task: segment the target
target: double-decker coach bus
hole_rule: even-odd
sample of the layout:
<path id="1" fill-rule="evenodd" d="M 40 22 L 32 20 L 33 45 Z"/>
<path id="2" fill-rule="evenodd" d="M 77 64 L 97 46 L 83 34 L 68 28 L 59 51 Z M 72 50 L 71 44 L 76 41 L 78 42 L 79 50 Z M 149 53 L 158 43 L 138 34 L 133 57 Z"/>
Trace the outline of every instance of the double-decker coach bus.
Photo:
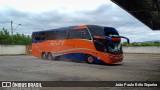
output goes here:
<path id="1" fill-rule="evenodd" d="M 111 27 L 107 27 L 95 25 L 82 25 L 80 26 L 73 26 L 62 28 L 54 29 L 43 31 L 33 32 L 32 35 L 32 54 L 37 57 L 41 57 L 40 58 L 52 60 L 53 59 L 68 59 L 85 61 L 90 64 L 98 62 L 96 63 L 104 62 L 108 64 L 116 63 L 117 62 L 121 62 L 123 59 L 123 54 L 121 42 L 121 38 L 125 38 L 129 43 L 129 39 L 125 37 L 120 36 L 116 29 L 115 29 Z"/>

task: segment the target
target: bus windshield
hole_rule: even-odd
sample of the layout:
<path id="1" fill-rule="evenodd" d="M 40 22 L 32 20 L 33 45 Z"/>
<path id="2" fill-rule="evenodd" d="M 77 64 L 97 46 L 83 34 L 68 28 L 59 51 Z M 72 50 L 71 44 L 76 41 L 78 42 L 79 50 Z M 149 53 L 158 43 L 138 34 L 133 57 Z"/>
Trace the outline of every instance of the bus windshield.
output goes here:
<path id="1" fill-rule="evenodd" d="M 99 38 L 95 37 L 94 38 L 94 42 L 95 46 L 98 51 L 111 53 L 118 54 L 122 53 L 122 48 L 121 41 L 120 40 L 116 41 L 110 40 L 108 39 L 115 38 L 121 38 L 118 33 L 117 30 L 111 27 L 104 27 L 103 31 L 104 29 L 104 36 L 99 36 Z"/>
<path id="2" fill-rule="evenodd" d="M 97 50 L 103 52 L 107 52 L 111 53 L 118 54 L 122 53 L 122 46 L 120 42 L 121 41 L 114 41 L 111 43 L 109 43 L 109 40 L 99 39 L 94 39 L 94 43 Z"/>
<path id="3" fill-rule="evenodd" d="M 108 46 L 108 52 L 117 54 L 122 53 L 122 46 L 120 42 L 114 42 L 109 45 Z"/>

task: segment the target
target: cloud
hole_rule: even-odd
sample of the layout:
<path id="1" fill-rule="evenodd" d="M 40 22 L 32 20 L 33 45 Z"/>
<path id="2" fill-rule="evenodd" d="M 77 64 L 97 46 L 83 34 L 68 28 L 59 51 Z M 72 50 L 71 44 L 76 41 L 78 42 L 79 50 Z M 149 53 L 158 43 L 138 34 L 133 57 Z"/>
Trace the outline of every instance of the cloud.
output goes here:
<path id="1" fill-rule="evenodd" d="M 104 4 L 99 7 L 93 10 L 83 10 L 72 12 L 59 11 L 58 9 L 45 12 L 38 13 L 26 12 L 19 11 L 15 9 L 11 8 L 8 7 L 2 10 L 0 10 L 0 28 L 6 27 L 9 31 L 10 29 L 10 23 L 11 19 L 15 24 L 14 25 L 15 28 L 17 26 L 15 25 L 19 23 L 23 25 L 21 26 L 19 26 L 15 32 L 23 33 L 26 34 L 30 34 L 34 31 L 46 30 L 49 29 L 61 27 L 77 25 L 88 24 L 93 24 L 107 26 L 114 27 L 119 31 L 120 35 L 122 35 L 130 38 L 132 43 L 133 42 L 137 41 L 141 41 L 158 40 L 156 39 L 160 38 L 160 35 L 157 34 L 160 32 L 156 32 L 151 30 L 146 26 L 132 16 L 122 9 L 117 6 L 113 6 L 112 4 Z"/>

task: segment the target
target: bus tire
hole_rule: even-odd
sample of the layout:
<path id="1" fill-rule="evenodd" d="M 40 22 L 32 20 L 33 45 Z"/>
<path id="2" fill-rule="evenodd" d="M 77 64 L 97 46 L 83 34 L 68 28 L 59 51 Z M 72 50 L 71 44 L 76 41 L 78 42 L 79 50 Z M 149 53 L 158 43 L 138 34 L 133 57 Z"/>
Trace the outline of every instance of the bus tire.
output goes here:
<path id="1" fill-rule="evenodd" d="M 43 52 L 41 56 L 42 59 L 46 59 L 47 55 L 46 57 L 46 53 Z"/>
<path id="2" fill-rule="evenodd" d="M 52 53 L 48 53 L 47 56 L 48 61 L 49 60 L 53 60 L 53 58 Z"/>
<path id="3" fill-rule="evenodd" d="M 86 55 L 86 62 L 89 64 L 93 64 L 94 62 L 94 60 L 92 56 L 90 55 Z"/>

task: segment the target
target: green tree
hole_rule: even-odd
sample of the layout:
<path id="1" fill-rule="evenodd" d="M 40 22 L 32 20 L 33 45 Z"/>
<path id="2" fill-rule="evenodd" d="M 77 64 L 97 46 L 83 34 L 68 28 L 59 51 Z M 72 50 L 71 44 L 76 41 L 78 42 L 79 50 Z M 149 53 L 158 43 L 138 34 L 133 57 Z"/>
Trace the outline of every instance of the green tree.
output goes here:
<path id="1" fill-rule="evenodd" d="M 0 45 L 27 45 L 31 44 L 32 39 L 31 38 L 29 35 L 19 34 L 20 33 L 14 34 L 12 37 L 7 30 L 8 29 L 2 28 L 2 30 L 0 30 Z"/>

